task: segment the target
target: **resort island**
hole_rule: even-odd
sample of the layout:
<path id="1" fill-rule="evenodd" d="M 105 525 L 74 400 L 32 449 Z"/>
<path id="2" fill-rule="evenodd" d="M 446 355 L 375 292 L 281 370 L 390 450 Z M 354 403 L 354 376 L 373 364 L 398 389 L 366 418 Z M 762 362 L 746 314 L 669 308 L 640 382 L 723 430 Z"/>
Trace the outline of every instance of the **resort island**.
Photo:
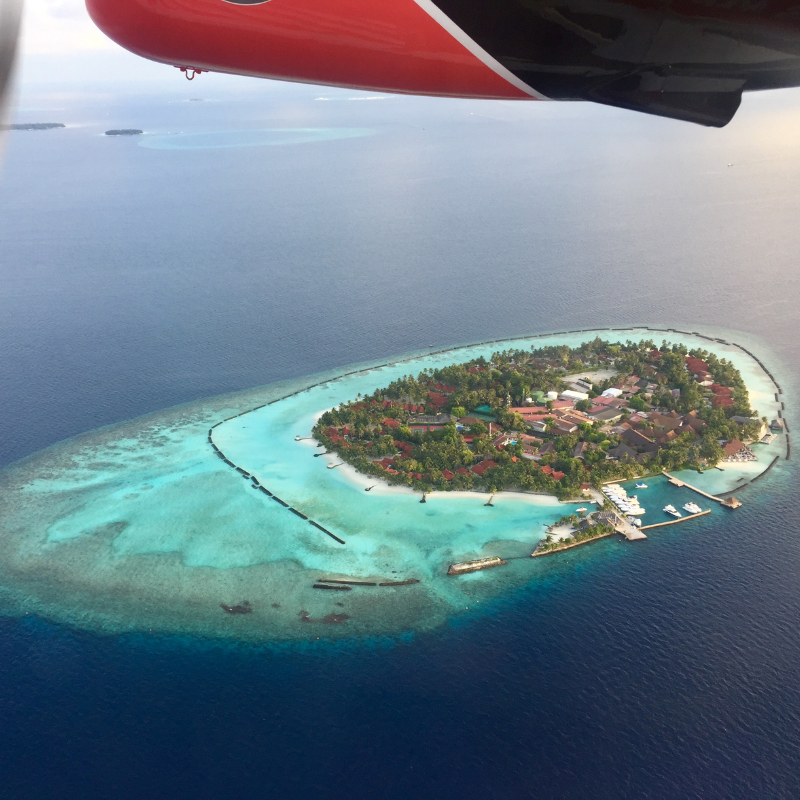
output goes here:
<path id="1" fill-rule="evenodd" d="M 528 349 L 513 349 L 397 379 L 366 397 L 359 396 L 322 414 L 312 432 L 315 439 L 361 473 L 424 492 L 466 490 L 494 493 L 509 491 L 550 494 L 563 501 L 592 497 L 602 509 L 624 509 L 630 525 L 637 526 L 636 504 L 612 493 L 610 500 L 597 493 L 607 483 L 686 469 L 707 470 L 724 461 L 756 459 L 747 444 L 769 439 L 768 421 L 751 408 L 747 388 L 738 369 L 729 361 L 707 351 L 665 341 L 657 346 L 653 340 L 613 342 L 597 338 L 574 347 L 557 345 Z M 613 533 L 614 515 L 594 514 L 585 519 L 573 515 L 559 522 L 570 528 L 569 545 Z M 540 543 L 539 552 L 556 549 L 550 536 Z"/>
<path id="2" fill-rule="evenodd" d="M 578 560 L 624 557 L 625 539 L 646 539 L 676 523 L 695 534 L 724 531 L 734 496 L 745 503 L 738 520 L 758 523 L 764 502 L 756 489 L 771 471 L 770 493 L 786 485 L 790 443 L 782 387 L 763 362 L 747 347 L 703 333 L 643 328 L 548 333 L 424 352 L 347 367 L 193 402 L 81 434 L 0 469 L 0 610 L 8 614 L 32 614 L 101 632 L 154 631 L 269 642 L 325 640 L 433 630 L 455 614 L 487 613 L 495 599 Z M 757 407 L 777 433 L 768 432 Z M 582 545 L 595 542 L 591 556 Z"/>

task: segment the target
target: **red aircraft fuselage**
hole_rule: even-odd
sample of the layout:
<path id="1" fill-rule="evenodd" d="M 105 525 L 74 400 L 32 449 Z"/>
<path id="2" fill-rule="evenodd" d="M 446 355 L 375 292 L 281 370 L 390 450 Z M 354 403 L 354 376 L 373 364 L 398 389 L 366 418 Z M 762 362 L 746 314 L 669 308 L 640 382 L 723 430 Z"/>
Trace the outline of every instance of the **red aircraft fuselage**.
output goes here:
<path id="1" fill-rule="evenodd" d="M 588 100 L 716 126 L 725 125 L 737 110 L 743 91 L 800 85 L 800 4 L 785 0 L 406 0 L 88 0 L 87 9 L 98 26 L 119 44 L 144 57 L 185 68 L 392 92 L 479 98 Z"/>

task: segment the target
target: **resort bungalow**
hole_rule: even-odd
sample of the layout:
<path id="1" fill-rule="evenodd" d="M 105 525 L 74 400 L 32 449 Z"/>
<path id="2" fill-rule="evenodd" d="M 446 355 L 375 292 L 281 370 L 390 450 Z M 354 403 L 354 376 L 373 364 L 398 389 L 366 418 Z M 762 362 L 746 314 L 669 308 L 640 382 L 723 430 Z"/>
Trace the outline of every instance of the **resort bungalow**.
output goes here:
<path id="1" fill-rule="evenodd" d="M 733 407 L 735 403 L 732 397 L 728 396 L 720 395 L 714 395 L 712 400 L 712 404 L 714 408 L 726 408 Z"/>
<path id="2" fill-rule="evenodd" d="M 722 448 L 725 455 L 725 460 L 735 457 L 745 449 L 744 443 L 737 439 L 734 439 L 727 442 Z"/>
<path id="3" fill-rule="evenodd" d="M 651 453 L 655 453 L 658 449 L 658 445 L 654 440 L 635 430 L 631 429 L 626 431 L 621 435 L 627 445 L 640 449 L 644 452 Z"/>
<path id="4" fill-rule="evenodd" d="M 485 459 L 478 464 L 472 467 L 471 470 L 473 473 L 479 476 L 483 476 L 484 472 L 499 465 L 497 463 L 489 459 Z"/>
<path id="5" fill-rule="evenodd" d="M 639 461 L 640 457 L 636 450 L 624 443 L 620 443 L 620 444 L 609 450 L 607 454 L 608 458 L 616 460 L 623 463 L 626 463 Z"/>
<path id="6" fill-rule="evenodd" d="M 686 358 L 686 365 L 689 372 L 694 375 L 700 373 L 706 373 L 709 371 L 709 367 L 706 362 L 699 358 L 688 356 Z"/>

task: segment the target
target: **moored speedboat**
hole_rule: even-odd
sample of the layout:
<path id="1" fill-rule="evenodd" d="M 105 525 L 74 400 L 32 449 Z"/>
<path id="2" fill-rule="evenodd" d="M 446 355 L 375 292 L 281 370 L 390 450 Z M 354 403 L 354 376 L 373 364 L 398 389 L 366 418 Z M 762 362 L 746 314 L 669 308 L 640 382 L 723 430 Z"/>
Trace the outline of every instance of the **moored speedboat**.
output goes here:
<path id="1" fill-rule="evenodd" d="M 648 488 L 648 485 L 644 483 L 639 483 L 635 484 L 635 486 L 636 489 L 644 489 Z"/>
<path id="2" fill-rule="evenodd" d="M 681 518 L 682 516 L 673 505 L 668 505 L 663 508 L 663 511 L 677 518 Z"/>
<path id="3" fill-rule="evenodd" d="M 683 509 L 692 514 L 696 514 L 701 513 L 702 509 L 696 504 L 692 502 L 684 504 Z"/>
<path id="4" fill-rule="evenodd" d="M 585 513 L 587 510 L 587 508 L 583 507 L 581 507 L 576 509 L 576 512 L 581 513 Z"/>

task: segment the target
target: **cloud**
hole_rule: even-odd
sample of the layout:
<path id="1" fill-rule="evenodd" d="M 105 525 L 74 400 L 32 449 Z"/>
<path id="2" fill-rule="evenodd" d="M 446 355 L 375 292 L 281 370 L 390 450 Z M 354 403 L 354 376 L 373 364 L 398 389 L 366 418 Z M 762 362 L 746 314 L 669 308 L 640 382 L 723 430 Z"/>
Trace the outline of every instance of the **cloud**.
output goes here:
<path id="1" fill-rule="evenodd" d="M 83 0 L 26 0 L 24 8 L 20 55 L 64 55 L 77 54 L 88 51 L 116 49 L 118 46 L 105 36 L 94 24 L 87 13 Z"/>

